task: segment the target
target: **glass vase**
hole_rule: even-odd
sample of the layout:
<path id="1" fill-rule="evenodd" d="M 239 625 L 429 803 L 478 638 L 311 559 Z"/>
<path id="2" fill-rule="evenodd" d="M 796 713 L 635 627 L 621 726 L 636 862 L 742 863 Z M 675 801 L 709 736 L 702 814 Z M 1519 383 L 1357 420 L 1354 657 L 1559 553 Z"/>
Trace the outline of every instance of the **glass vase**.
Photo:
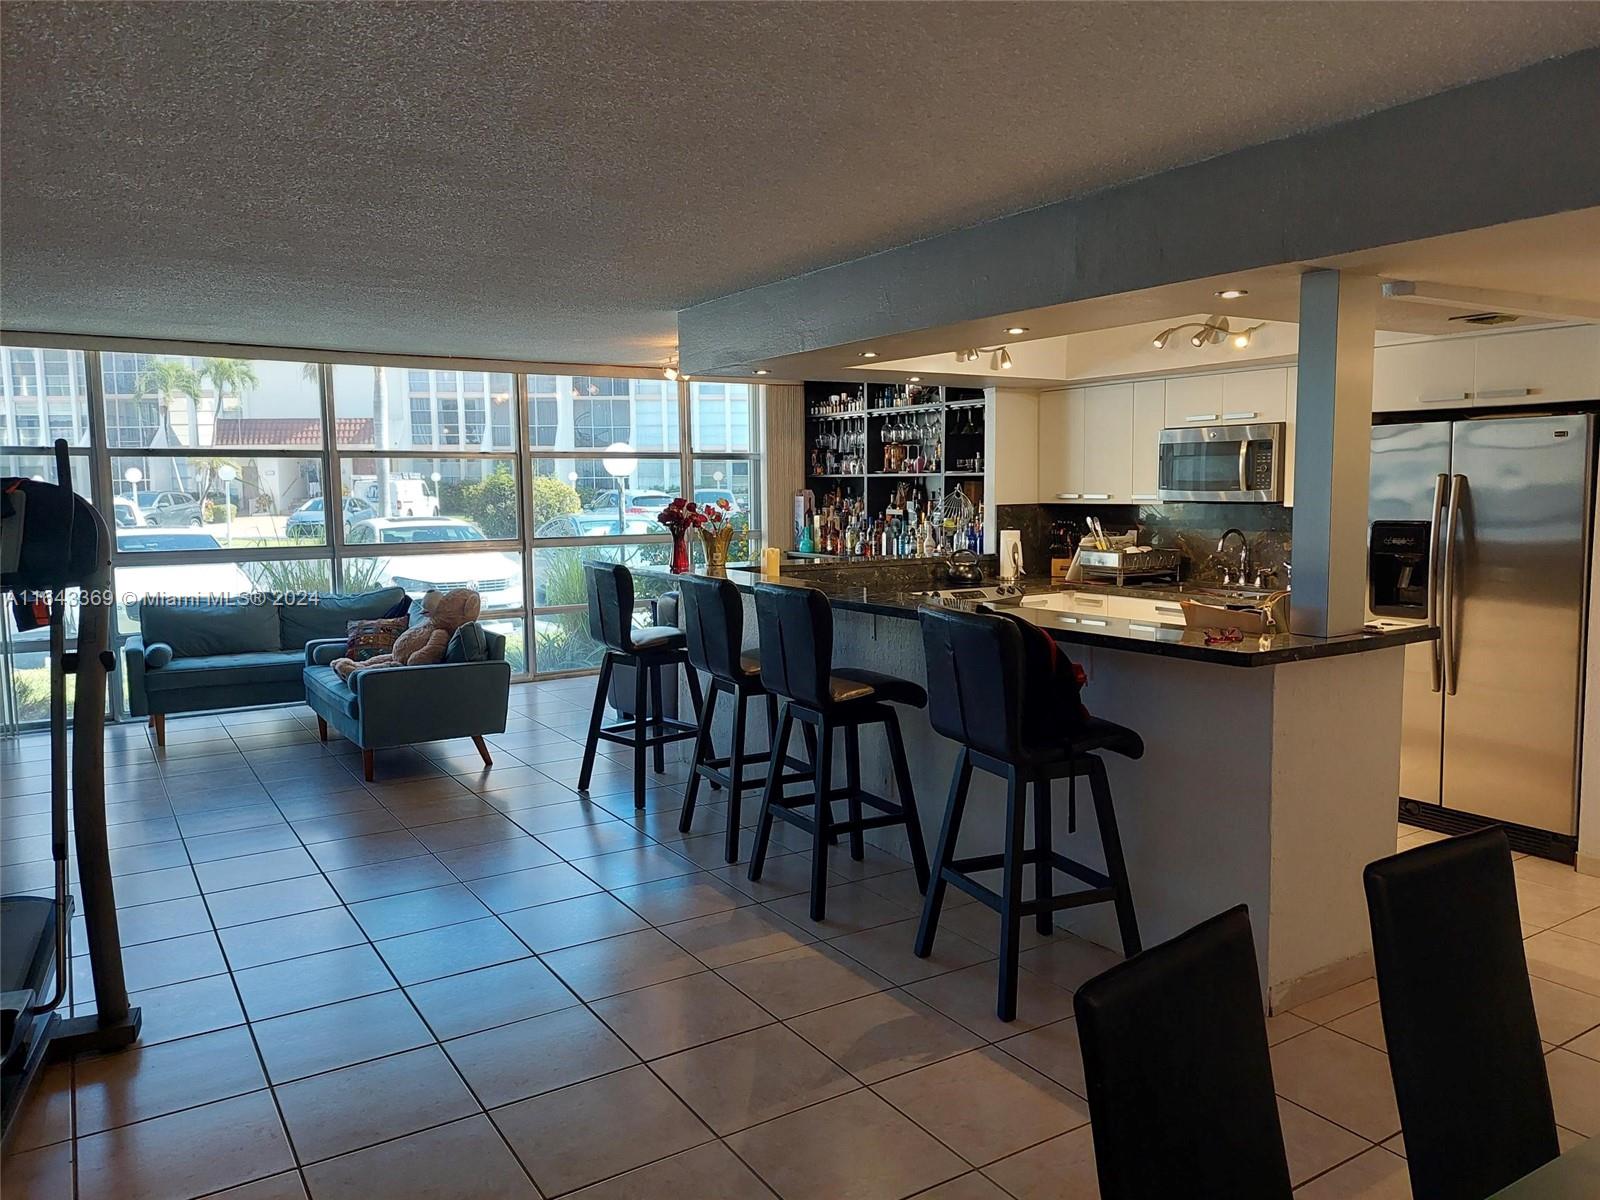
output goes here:
<path id="1" fill-rule="evenodd" d="M 671 573 L 677 574 L 688 573 L 691 569 L 691 562 L 689 550 L 687 529 L 673 530 L 672 555 L 670 569 Z"/>

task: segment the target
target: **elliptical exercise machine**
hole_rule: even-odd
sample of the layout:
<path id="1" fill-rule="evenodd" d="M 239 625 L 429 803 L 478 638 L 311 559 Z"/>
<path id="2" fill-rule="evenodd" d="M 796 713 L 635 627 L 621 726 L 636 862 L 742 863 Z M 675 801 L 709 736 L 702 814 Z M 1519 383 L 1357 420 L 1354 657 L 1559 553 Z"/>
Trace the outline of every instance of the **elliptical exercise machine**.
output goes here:
<path id="1" fill-rule="evenodd" d="M 54 442 L 58 483 L 15 478 L 0 479 L 0 587 L 21 629 L 49 626 L 52 852 L 55 886 L 52 896 L 12 895 L 0 897 L 0 1043 L 3 1047 L 2 1138 L 9 1140 L 18 1108 L 47 1058 L 120 1049 L 138 1039 L 141 1016 L 127 996 L 108 850 L 105 806 L 104 729 L 107 675 L 116 662 L 108 647 L 112 607 L 110 537 L 105 523 L 89 502 L 73 494 L 67 442 Z M 97 1012 L 69 1019 L 57 1011 L 67 994 L 71 960 L 70 924 L 73 906 L 68 864 L 68 771 L 67 676 L 77 679 L 71 738 L 71 798 L 80 883 Z M 80 588 L 76 653 L 65 650 L 68 590 Z"/>

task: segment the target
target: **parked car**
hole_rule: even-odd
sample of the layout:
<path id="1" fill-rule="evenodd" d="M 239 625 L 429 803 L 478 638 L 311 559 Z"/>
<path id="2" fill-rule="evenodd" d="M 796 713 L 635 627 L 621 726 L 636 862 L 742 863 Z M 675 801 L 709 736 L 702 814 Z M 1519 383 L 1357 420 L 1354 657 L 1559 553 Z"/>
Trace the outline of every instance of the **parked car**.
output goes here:
<path id="1" fill-rule="evenodd" d="M 653 520 L 659 512 L 670 504 L 674 496 L 658 489 L 628 489 L 623 492 L 623 507 L 626 515 L 643 515 Z M 597 492 L 586 506 L 586 511 L 603 512 L 616 512 L 618 503 L 618 492 L 614 489 Z"/>
<path id="2" fill-rule="evenodd" d="M 285 528 L 288 536 L 311 539 L 322 539 L 324 535 L 324 497 L 315 497 L 306 501 L 288 518 Z M 357 522 L 377 516 L 376 510 L 365 500 L 354 496 L 344 498 L 343 503 L 344 520 L 347 527 Z"/>
<path id="3" fill-rule="evenodd" d="M 574 514 L 565 514 L 548 519 L 535 529 L 534 536 L 540 538 L 594 537 L 661 533 L 661 528 L 654 520 L 641 517 L 631 518 L 621 525 L 614 512 L 606 513 L 585 511 Z"/>
<path id="4" fill-rule="evenodd" d="M 115 571 L 115 589 L 128 619 L 136 630 L 143 598 L 150 595 L 215 598 L 251 593 L 258 590 L 237 563 L 219 561 L 197 563 L 142 566 L 119 565 Z M 148 527 L 137 529 L 118 529 L 116 536 L 118 552 L 198 552 L 221 550 L 221 545 L 210 533 L 198 531 L 170 531 Z"/>
<path id="5" fill-rule="evenodd" d="M 113 497 L 113 507 L 115 524 L 118 529 L 146 526 L 150 524 L 149 520 L 134 500 L 121 497 Z"/>
<path id="6" fill-rule="evenodd" d="M 397 556 L 383 561 L 379 574 L 416 597 L 431 588 L 444 592 L 459 587 L 472 587 L 480 593 L 484 611 L 515 609 L 523 605 L 522 568 L 518 555 L 485 550 Z M 346 540 L 351 545 L 380 544 L 456 544 L 487 540 L 478 526 L 456 518 L 389 518 L 373 517 L 351 525 Z"/>
<path id="7" fill-rule="evenodd" d="M 175 491 L 148 493 L 149 498 L 143 505 L 148 524 L 163 527 L 200 527 L 203 523 L 203 512 L 201 502 L 190 493 Z"/>
<path id="8" fill-rule="evenodd" d="M 440 510 L 438 495 L 431 480 L 409 475 L 390 475 L 388 483 L 389 496 L 387 506 L 381 505 L 379 484 L 375 477 L 357 476 L 352 479 L 352 494 L 366 501 L 374 516 L 385 515 L 403 518 L 437 517 Z"/>

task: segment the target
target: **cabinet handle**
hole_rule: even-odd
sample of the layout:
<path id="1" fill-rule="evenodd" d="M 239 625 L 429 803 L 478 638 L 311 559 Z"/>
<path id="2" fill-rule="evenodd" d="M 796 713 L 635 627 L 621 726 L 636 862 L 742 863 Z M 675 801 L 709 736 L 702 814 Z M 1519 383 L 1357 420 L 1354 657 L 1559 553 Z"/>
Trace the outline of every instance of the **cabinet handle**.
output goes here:
<path id="1" fill-rule="evenodd" d="M 1083 493 L 1082 498 L 1086 500 L 1111 500 L 1111 494 L 1107 493 Z"/>
<path id="2" fill-rule="evenodd" d="M 1158 501 L 1160 498 L 1159 493 L 1132 493 L 1130 499 L 1137 501 Z"/>
<path id="3" fill-rule="evenodd" d="M 1129 621 L 1128 629 L 1150 632 L 1159 632 L 1159 627 L 1148 624 Z"/>
<path id="4" fill-rule="evenodd" d="M 1420 404 L 1459 403 L 1470 401 L 1474 393 L 1464 392 L 1432 396 L 1419 395 L 1416 400 Z"/>
<path id="5" fill-rule="evenodd" d="M 1054 498 L 1060 500 L 1075 500 L 1080 498 L 1080 495 L 1076 493 L 1067 493 L 1063 492 L 1054 494 Z"/>
<path id="6" fill-rule="evenodd" d="M 1182 615 L 1184 610 L 1181 606 L 1156 604 L 1155 611 L 1159 613 Z"/>
<path id="7" fill-rule="evenodd" d="M 1474 399 L 1507 399 L 1527 397 L 1533 394 L 1533 389 L 1525 387 L 1517 388 L 1492 389 L 1474 392 L 1470 394 Z"/>
<path id="8" fill-rule="evenodd" d="M 1081 618 L 1079 624 L 1094 626 L 1107 626 L 1109 622 L 1103 619 L 1085 618 Z"/>
<path id="9" fill-rule="evenodd" d="M 1096 608 L 1103 608 L 1105 604 L 1105 598 L 1080 595 L 1074 596 L 1074 603 L 1085 607 Z"/>
<path id="10" fill-rule="evenodd" d="M 1226 421 L 1241 420 L 1251 420 L 1256 418 L 1259 414 L 1253 410 L 1246 412 L 1226 412 L 1222 414 L 1222 419 Z"/>
<path id="11" fill-rule="evenodd" d="M 1196 414 L 1185 416 L 1184 421 L 1195 423 L 1202 422 L 1217 422 L 1219 414 L 1215 413 L 1210 413 L 1206 414 Z"/>

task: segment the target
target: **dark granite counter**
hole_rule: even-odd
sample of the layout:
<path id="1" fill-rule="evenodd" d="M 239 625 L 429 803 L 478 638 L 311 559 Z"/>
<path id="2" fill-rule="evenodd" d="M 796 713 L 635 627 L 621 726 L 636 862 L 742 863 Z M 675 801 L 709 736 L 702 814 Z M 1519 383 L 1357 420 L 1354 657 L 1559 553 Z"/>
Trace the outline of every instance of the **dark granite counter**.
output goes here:
<path id="1" fill-rule="evenodd" d="M 1292 634 L 1246 635 L 1241 642 L 1206 642 L 1207 631 L 1176 624 L 1083 615 L 1024 605 L 1007 607 L 1063 642 L 1240 667 L 1258 667 L 1379 650 L 1434 639 L 1436 631 L 1420 626 L 1367 631 L 1329 639 Z M 918 593 L 952 586 L 932 579 L 928 563 L 886 561 L 843 565 L 785 564 L 782 575 L 768 580 L 754 563 L 730 566 L 726 577 L 742 591 L 750 592 L 757 583 L 815 587 L 823 592 L 836 610 L 912 620 L 921 606 L 933 602 Z M 1172 598 L 1184 593 L 1171 586 L 1118 586 L 1095 582 L 1056 587 L 1046 580 L 1022 580 L 1025 596 L 1071 591 Z M 666 568 L 635 568 L 639 571 L 664 575 Z"/>

